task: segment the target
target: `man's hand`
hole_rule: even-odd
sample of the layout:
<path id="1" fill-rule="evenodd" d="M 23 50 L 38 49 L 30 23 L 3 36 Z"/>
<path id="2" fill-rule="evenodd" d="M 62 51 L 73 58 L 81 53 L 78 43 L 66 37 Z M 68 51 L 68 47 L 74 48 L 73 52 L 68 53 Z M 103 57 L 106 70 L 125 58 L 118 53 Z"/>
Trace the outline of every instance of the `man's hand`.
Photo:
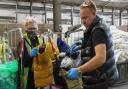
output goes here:
<path id="1" fill-rule="evenodd" d="M 37 48 L 32 48 L 31 55 L 33 57 L 35 57 L 37 54 Z"/>
<path id="2" fill-rule="evenodd" d="M 73 80 L 78 78 L 79 77 L 77 68 L 71 68 L 68 72 L 68 78 Z"/>

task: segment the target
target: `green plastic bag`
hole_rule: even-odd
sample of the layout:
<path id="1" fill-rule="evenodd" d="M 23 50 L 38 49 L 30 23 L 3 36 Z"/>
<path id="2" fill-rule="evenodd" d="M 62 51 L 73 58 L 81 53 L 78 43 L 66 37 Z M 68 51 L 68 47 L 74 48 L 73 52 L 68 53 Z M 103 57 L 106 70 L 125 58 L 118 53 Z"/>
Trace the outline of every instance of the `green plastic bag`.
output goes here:
<path id="1" fill-rule="evenodd" d="M 0 64 L 0 89 L 17 89 L 17 78 L 18 64 L 17 60 L 13 60 L 9 62 L 7 62 L 4 64 Z"/>

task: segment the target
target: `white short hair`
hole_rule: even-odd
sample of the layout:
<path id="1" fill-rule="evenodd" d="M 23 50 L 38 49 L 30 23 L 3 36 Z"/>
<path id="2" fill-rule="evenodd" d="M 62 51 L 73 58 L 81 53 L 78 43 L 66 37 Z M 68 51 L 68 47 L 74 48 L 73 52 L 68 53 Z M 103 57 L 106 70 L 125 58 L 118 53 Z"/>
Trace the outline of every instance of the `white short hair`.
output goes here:
<path id="1" fill-rule="evenodd" d="M 28 16 L 25 18 L 24 25 L 25 30 L 27 30 L 29 28 L 34 28 L 38 30 L 37 20 L 36 17 L 32 16 Z"/>

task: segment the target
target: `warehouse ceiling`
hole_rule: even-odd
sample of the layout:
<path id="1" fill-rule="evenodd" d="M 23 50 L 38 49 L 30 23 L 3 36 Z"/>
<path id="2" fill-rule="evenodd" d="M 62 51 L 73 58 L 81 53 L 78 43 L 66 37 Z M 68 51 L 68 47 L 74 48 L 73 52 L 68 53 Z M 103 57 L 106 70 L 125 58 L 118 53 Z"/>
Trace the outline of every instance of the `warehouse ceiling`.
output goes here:
<path id="1" fill-rule="evenodd" d="M 104 7 L 118 9 L 128 9 L 128 0 L 93 0 L 96 4 L 98 7 Z M 87 0 L 61 0 L 61 3 L 67 5 L 76 5 L 78 6 L 83 2 Z M 52 3 L 53 0 L 16 0 L 18 1 L 31 2 L 29 1 L 37 2 L 41 2 Z M 7 0 L 0 0 L 3 1 L 9 1 Z M 12 1 L 17 1 L 15 0 L 9 0 Z"/>
<path id="2" fill-rule="evenodd" d="M 94 0 L 96 4 L 100 7 L 114 8 L 124 9 L 128 9 L 128 0 Z M 85 0 L 61 0 L 62 2 L 62 4 L 71 5 L 78 5 L 79 6 L 83 1 L 87 1 Z M 54 0 L 33 0 L 31 1 L 38 2 L 44 2 L 47 1 L 45 2 L 50 3 Z M 25 1 L 29 2 L 32 0 L 18 0 L 21 1 Z"/>

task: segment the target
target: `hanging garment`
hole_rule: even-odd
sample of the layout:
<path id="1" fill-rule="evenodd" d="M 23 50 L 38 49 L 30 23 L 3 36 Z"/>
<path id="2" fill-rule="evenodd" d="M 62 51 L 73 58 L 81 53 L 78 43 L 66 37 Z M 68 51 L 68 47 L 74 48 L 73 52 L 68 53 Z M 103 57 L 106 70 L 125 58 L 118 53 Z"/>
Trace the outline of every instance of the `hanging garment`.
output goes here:
<path id="1" fill-rule="evenodd" d="M 55 52 L 57 56 L 59 53 L 58 48 L 57 50 L 57 46 L 56 48 L 55 45 L 51 45 L 53 44 L 52 40 L 51 42 L 47 41 L 46 44 L 46 46 L 44 51 L 41 55 L 40 52 L 34 59 L 33 65 L 34 77 L 35 83 L 35 87 L 45 87 L 52 84 L 54 79 L 53 78 L 53 67 L 52 62 L 55 57 Z M 54 51 L 53 52 L 53 47 L 54 47 Z M 51 43 L 52 41 L 52 44 Z"/>

